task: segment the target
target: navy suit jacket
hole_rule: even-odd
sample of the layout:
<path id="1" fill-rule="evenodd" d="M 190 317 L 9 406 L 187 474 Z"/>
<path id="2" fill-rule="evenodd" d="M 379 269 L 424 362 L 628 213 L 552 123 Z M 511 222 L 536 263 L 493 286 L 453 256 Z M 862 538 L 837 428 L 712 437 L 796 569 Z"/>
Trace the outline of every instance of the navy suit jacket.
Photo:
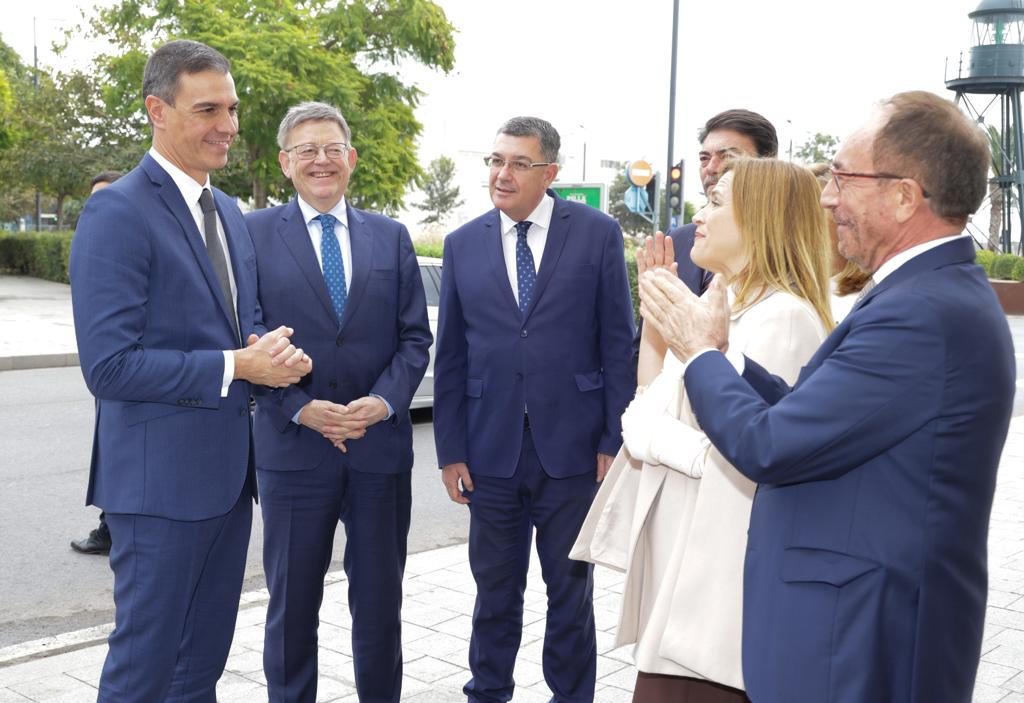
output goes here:
<path id="1" fill-rule="evenodd" d="M 287 204 L 247 214 L 246 219 L 255 246 L 263 319 L 271 330 L 284 323 L 294 329 L 293 342 L 313 359 L 313 370 L 298 383 L 283 389 L 259 391 L 255 425 L 257 467 L 272 470 L 302 470 L 316 468 L 330 452 L 339 451 L 318 432 L 290 421 L 310 400 L 319 399 L 344 404 L 372 393 L 385 398 L 394 410 L 393 416 L 370 427 L 364 437 L 346 443 L 348 462 L 357 470 L 376 473 L 394 473 L 411 470 L 413 457 L 409 404 L 425 372 L 432 343 L 421 276 L 410 237 L 404 225 L 385 217 L 346 206 L 352 251 L 352 279 L 342 321 L 337 318 L 301 211 L 295 199 Z"/>
<path id="2" fill-rule="evenodd" d="M 667 236 L 671 238 L 673 242 L 675 260 L 677 264 L 677 274 L 679 278 L 694 294 L 699 296 L 703 293 L 708 272 L 698 266 L 691 260 L 690 255 L 695 239 L 696 224 L 690 223 L 669 232 Z M 634 374 L 638 364 L 640 343 L 643 325 L 643 317 L 638 321 L 636 334 L 633 343 L 633 362 Z"/>
<path id="3" fill-rule="evenodd" d="M 88 199 L 72 242 L 70 264 L 73 310 L 81 367 L 86 383 L 98 402 L 88 501 L 109 512 L 151 515 L 181 520 L 200 520 L 224 514 L 236 504 L 250 466 L 249 383 L 232 381 L 227 398 L 220 397 L 224 367 L 223 351 L 240 347 L 231 324 L 232 307 L 224 299 L 196 222 L 170 176 L 147 154 L 136 169 Z M 256 296 L 256 265 L 252 245 L 240 211 L 228 196 L 213 188 L 216 207 L 226 235 L 237 291 L 237 308 L 241 335 L 261 331 Z"/>
<path id="4" fill-rule="evenodd" d="M 938 246 L 910 260 L 878 284 L 834 331 L 802 371 L 793 389 L 748 360 L 742 379 L 720 353 L 705 353 L 688 365 L 685 381 L 688 397 L 707 436 L 734 466 L 760 485 L 754 500 L 745 570 L 743 656 L 745 681 L 750 698 L 758 702 L 829 701 L 833 703 L 970 701 L 981 645 L 987 590 L 986 540 L 997 467 L 1011 415 L 1016 366 L 1007 322 L 966 238 Z"/>
<path id="5" fill-rule="evenodd" d="M 529 309 L 522 315 L 510 285 L 502 248 L 500 215 L 496 208 L 456 230 L 445 239 L 435 366 L 434 426 L 439 464 L 466 462 L 471 472 L 486 476 L 507 477 L 515 473 L 521 448 L 524 412 L 529 411 L 532 437 L 544 470 L 553 477 L 568 477 L 594 471 L 597 452 L 614 455 L 621 444 L 620 418 L 635 389 L 630 364 L 633 323 L 621 230 L 615 221 L 594 208 L 557 198 L 549 191 L 555 199 L 550 227 Z"/>

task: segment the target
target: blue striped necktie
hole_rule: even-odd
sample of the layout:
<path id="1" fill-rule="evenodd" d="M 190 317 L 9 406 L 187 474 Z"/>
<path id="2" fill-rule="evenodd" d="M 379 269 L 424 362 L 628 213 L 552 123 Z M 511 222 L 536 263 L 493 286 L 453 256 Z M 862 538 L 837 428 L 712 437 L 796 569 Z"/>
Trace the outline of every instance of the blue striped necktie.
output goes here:
<path id="1" fill-rule="evenodd" d="M 519 306 L 521 313 L 525 314 L 531 300 L 536 277 L 535 262 L 527 241 L 527 232 L 532 223 L 528 221 L 523 221 L 515 224 L 517 234 L 516 251 L 516 261 L 517 283 L 519 299 Z"/>
<path id="2" fill-rule="evenodd" d="M 322 230 L 321 249 L 321 255 L 323 274 L 339 323 L 342 319 L 347 298 L 346 277 L 339 242 L 335 234 L 335 224 L 337 220 L 332 214 L 322 214 L 314 218 L 320 222 Z"/>

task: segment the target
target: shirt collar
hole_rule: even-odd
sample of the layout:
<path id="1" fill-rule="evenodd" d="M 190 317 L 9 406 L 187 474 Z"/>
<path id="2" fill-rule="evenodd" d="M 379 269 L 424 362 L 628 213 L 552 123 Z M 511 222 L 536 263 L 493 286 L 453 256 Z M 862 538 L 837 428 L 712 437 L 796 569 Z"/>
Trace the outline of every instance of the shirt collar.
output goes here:
<path id="1" fill-rule="evenodd" d="M 530 222 L 534 225 L 548 229 L 550 228 L 550 223 L 553 212 L 554 200 L 549 194 L 545 193 L 541 200 L 529 216 L 524 220 Z M 501 230 L 503 234 L 512 231 L 517 223 L 502 211 L 499 210 L 499 214 L 502 228 Z"/>
<path id="2" fill-rule="evenodd" d="M 177 187 L 190 210 L 197 204 L 204 188 L 212 189 L 208 173 L 205 184 L 199 184 L 195 180 L 157 151 L 154 146 L 150 148 L 149 154 L 169 175 Z"/>
<path id="3" fill-rule="evenodd" d="M 296 200 L 304 218 L 304 222 L 308 225 L 312 220 L 321 214 L 318 210 L 304 200 L 300 195 L 296 194 Z M 343 196 L 334 207 L 325 214 L 330 214 L 334 216 L 342 226 L 348 229 L 347 217 L 346 198 Z"/>
<path id="4" fill-rule="evenodd" d="M 881 265 L 872 276 L 875 285 L 880 283 L 904 264 L 913 258 L 943 244 L 969 236 L 965 234 L 954 235 L 932 240 L 922 243 L 896 254 Z"/>

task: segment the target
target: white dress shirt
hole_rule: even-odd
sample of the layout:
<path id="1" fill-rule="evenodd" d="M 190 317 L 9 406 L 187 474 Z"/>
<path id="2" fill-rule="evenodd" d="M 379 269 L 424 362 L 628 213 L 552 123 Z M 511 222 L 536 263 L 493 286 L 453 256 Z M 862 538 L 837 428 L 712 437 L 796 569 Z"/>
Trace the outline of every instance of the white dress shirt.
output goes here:
<path id="1" fill-rule="evenodd" d="M 205 243 L 205 229 L 204 216 L 199 201 L 202 191 L 207 188 L 212 189 L 208 173 L 205 184 L 200 184 L 152 147 L 148 154 L 166 171 L 176 185 L 192 215 L 199 233 Z M 216 214 L 217 230 L 226 261 L 232 299 L 230 304 L 235 317 L 236 325 L 241 333 L 237 312 L 237 290 L 231 262 L 231 256 L 223 226 L 218 213 Z M 225 364 L 222 379 L 221 397 L 227 397 L 234 374 L 234 365 L 233 350 L 223 350 Z"/>
<path id="2" fill-rule="evenodd" d="M 527 232 L 526 239 L 533 256 L 535 271 L 539 269 L 541 259 L 546 243 L 553 210 L 553 199 L 550 195 L 545 194 L 538 205 L 526 220 L 532 223 Z M 515 300 L 519 301 L 516 258 L 517 233 L 515 227 L 517 223 L 503 212 L 499 211 L 502 232 L 501 241 L 508 276 Z"/>

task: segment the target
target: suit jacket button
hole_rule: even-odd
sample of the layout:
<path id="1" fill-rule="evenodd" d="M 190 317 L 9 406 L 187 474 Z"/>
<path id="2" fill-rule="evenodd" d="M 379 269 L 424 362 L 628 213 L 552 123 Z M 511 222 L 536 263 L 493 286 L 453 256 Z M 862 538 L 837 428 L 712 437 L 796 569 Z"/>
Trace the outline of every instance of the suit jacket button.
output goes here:
<path id="1" fill-rule="evenodd" d="M 526 338 L 528 336 L 528 332 L 525 328 L 521 330 L 521 336 L 522 338 Z"/>
<path id="2" fill-rule="evenodd" d="M 239 408 L 239 415 L 241 416 L 245 416 L 246 414 L 246 408 Z"/>
<path id="3" fill-rule="evenodd" d="M 336 340 L 336 346 L 338 347 L 342 346 L 342 341 L 340 338 Z"/>
<path id="4" fill-rule="evenodd" d="M 336 389 L 338 384 L 337 383 L 337 382 L 332 380 L 328 383 L 328 387 L 331 389 Z"/>

